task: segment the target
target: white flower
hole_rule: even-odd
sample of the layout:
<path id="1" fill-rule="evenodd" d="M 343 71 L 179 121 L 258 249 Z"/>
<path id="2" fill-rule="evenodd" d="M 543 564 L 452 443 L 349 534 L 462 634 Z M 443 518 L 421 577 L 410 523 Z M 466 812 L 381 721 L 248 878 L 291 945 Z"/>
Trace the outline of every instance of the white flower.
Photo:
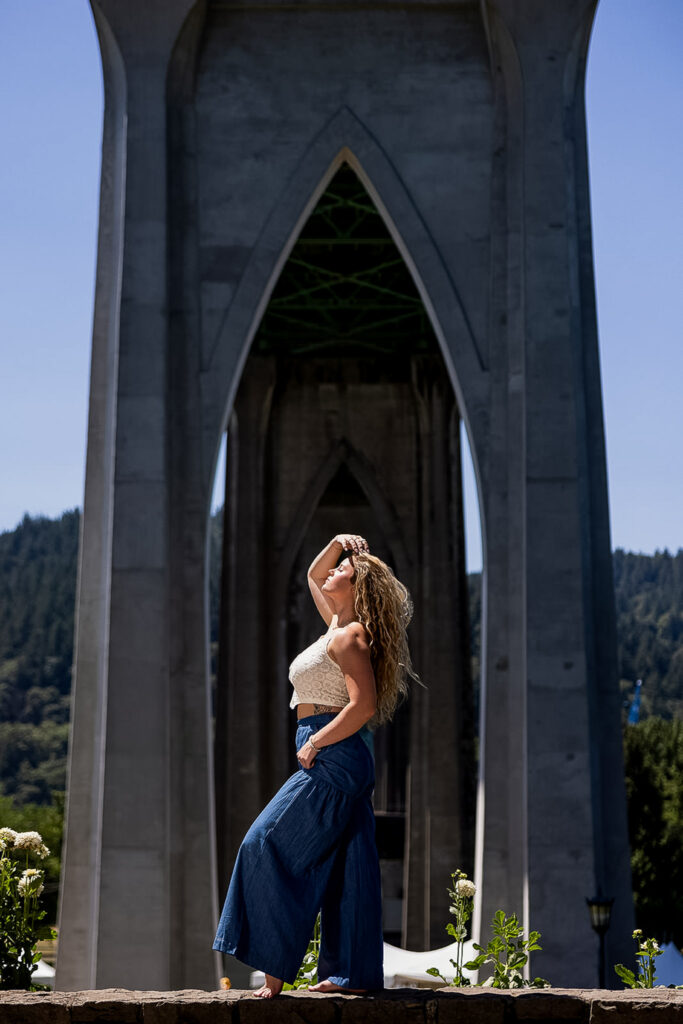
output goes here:
<path id="1" fill-rule="evenodd" d="M 41 851 L 44 845 L 41 836 L 37 831 L 19 832 L 14 838 L 14 849 L 23 849 L 35 852 L 42 856 Z"/>
<path id="2" fill-rule="evenodd" d="M 44 859 L 50 855 L 50 850 L 45 843 L 41 843 L 40 848 L 36 851 L 37 855 L 40 859 Z"/>
<path id="3" fill-rule="evenodd" d="M 17 835 L 16 831 L 8 827 L 2 827 L 0 830 L 0 850 L 10 849 L 14 846 Z"/>
<path id="4" fill-rule="evenodd" d="M 43 891 L 44 887 L 42 881 L 42 872 L 37 869 L 28 868 L 24 871 L 18 883 L 18 890 L 21 895 L 38 897 Z"/>
<path id="5" fill-rule="evenodd" d="M 460 878 L 455 885 L 455 890 L 458 896 L 469 898 L 473 898 L 476 892 L 476 886 L 472 881 L 466 878 Z"/>

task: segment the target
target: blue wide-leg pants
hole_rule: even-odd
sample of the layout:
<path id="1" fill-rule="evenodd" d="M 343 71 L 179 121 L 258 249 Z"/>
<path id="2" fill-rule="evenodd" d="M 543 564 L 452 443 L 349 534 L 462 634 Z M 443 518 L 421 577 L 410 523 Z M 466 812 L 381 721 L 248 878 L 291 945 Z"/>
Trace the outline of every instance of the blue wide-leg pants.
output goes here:
<path id="1" fill-rule="evenodd" d="M 301 768 L 289 778 L 252 824 L 240 847 L 213 946 L 270 975 L 293 983 L 312 935 L 317 913 L 321 911 L 321 944 L 317 976 L 348 988 L 383 989 L 383 947 L 380 872 L 371 799 L 374 783 L 374 757 L 359 732 L 321 750 L 310 769 Z M 295 749 L 300 749 L 308 738 L 336 716 L 332 712 L 299 719 Z"/>

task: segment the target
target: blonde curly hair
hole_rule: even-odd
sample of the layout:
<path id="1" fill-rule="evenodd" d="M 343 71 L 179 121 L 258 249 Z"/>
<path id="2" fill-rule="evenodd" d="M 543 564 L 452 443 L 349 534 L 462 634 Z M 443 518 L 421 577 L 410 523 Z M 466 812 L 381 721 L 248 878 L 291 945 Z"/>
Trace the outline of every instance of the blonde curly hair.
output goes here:
<path id="1" fill-rule="evenodd" d="M 367 552 L 352 553 L 355 616 L 368 633 L 371 660 L 376 682 L 377 710 L 369 724 L 371 729 L 391 719 L 397 707 L 409 692 L 408 677 L 419 680 L 412 666 L 406 631 L 413 614 L 413 604 L 407 588 L 398 580 L 389 566 L 377 557 Z"/>

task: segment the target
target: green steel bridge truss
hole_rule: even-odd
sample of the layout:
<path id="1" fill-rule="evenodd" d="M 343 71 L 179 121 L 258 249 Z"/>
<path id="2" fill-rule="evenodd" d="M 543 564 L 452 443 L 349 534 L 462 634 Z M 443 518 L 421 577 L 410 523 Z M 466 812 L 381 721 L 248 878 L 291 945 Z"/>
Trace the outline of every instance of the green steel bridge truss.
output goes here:
<path id="1" fill-rule="evenodd" d="M 383 220 L 356 174 L 344 164 L 329 184 L 301 232 L 277 282 L 255 338 L 255 350 L 264 354 L 354 356 L 374 354 L 387 356 L 430 350 L 436 343 L 432 328 L 410 273 Z"/>

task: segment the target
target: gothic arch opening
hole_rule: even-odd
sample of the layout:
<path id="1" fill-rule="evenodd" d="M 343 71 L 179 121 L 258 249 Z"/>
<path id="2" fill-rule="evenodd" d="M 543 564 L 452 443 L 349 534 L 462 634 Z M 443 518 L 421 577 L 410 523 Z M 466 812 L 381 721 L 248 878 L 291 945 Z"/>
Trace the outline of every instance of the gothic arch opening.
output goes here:
<path id="1" fill-rule="evenodd" d="M 391 564 L 413 593 L 416 609 L 410 637 L 414 661 L 426 688 L 417 687 L 390 727 L 377 732 L 375 808 L 384 887 L 386 940 L 413 949 L 443 945 L 443 892 L 456 866 L 471 870 L 474 850 L 474 733 L 462 495 L 460 416 L 453 388 L 430 321 L 409 270 L 376 207 L 349 164 L 341 164 L 304 225 L 275 286 L 251 346 L 228 425 L 216 696 L 215 767 L 219 878 L 228 877 L 239 842 L 254 816 L 296 765 L 293 746 L 294 715 L 285 713 L 290 693 L 286 667 L 297 652 L 320 633 L 321 624 L 307 594 L 305 571 L 316 552 L 334 534 L 343 530 L 366 534 L 372 549 Z"/>

